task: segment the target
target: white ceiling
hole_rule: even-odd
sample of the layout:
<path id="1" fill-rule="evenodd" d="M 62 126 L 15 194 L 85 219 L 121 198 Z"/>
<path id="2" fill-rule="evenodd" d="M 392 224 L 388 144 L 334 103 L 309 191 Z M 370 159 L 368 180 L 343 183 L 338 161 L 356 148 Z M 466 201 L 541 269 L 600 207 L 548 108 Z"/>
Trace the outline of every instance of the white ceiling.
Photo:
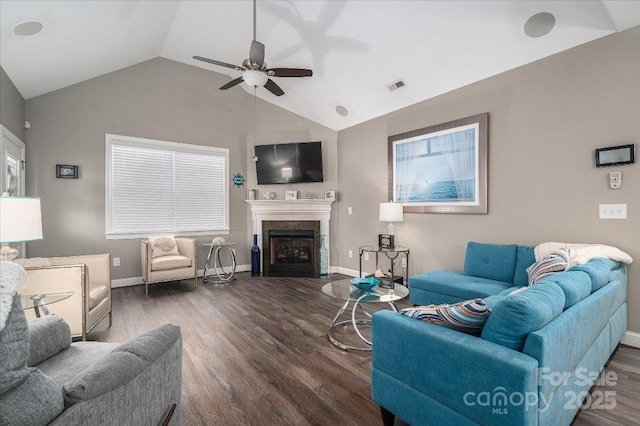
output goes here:
<path id="1" fill-rule="evenodd" d="M 273 78 L 286 93 L 278 98 L 261 87 L 257 92 L 259 97 L 333 129 L 339 130 L 612 33 L 640 25 L 640 1 L 599 0 L 539 1 L 489 1 L 277 0 L 257 0 L 257 39 L 266 45 L 266 61 L 269 67 L 311 68 L 315 74 L 310 78 Z M 227 75 L 231 78 L 240 77 L 240 72 L 193 60 L 192 56 L 197 55 L 239 65 L 247 57 L 252 37 L 252 3 L 248 0 L 221 1 L 151 0 L 133 1 L 2 1 L 0 5 L 0 63 L 23 96 L 27 99 L 160 56 Z M 522 28 L 529 17 L 538 12 L 550 12 L 556 17 L 556 26 L 546 37 L 528 38 Z M 12 29 L 24 21 L 38 21 L 44 24 L 43 32 L 31 37 L 16 36 Z M 385 86 L 401 78 L 407 83 L 405 88 L 391 92 Z M 339 104 L 349 109 L 349 115 L 343 118 L 334 111 Z M 246 83 L 228 90 L 249 90 Z"/>

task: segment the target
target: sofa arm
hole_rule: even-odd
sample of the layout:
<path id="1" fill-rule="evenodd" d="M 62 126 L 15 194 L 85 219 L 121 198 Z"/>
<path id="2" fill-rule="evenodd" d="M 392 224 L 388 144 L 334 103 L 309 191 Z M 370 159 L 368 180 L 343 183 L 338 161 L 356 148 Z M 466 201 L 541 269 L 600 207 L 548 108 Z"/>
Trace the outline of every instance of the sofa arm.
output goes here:
<path id="1" fill-rule="evenodd" d="M 119 346 L 88 368 L 63 385 L 65 404 L 70 405 L 84 400 L 88 400 L 117 388 L 134 378 L 166 352 L 174 343 L 180 339 L 180 328 L 174 325 L 166 324 L 143 334 Z"/>
<path id="2" fill-rule="evenodd" d="M 62 426 L 72 424 L 125 424 L 158 425 L 163 423 L 175 403 L 177 409 L 171 419 L 171 424 L 180 424 L 181 381 L 182 375 L 182 340 L 178 326 L 166 325 L 143 335 L 124 345 L 139 341 L 131 346 L 121 346 L 115 349 L 133 356 L 132 347 L 142 342 L 142 348 L 159 337 L 155 330 L 163 331 L 159 334 L 166 334 L 170 339 L 161 339 L 168 343 L 175 338 L 173 342 L 164 352 L 155 350 L 138 352 L 141 360 L 149 360 L 157 354 L 161 355 L 131 379 L 118 384 L 110 390 L 101 391 L 96 388 L 84 391 L 78 387 L 76 397 L 85 392 L 84 397 L 68 407 L 50 426 Z M 89 392 L 96 396 L 89 399 Z M 97 382 L 96 386 L 103 386 Z M 65 386 L 72 384 L 68 382 Z"/>
<path id="3" fill-rule="evenodd" d="M 442 412 L 455 412 L 479 424 L 533 424 L 537 422 L 538 392 L 538 363 L 534 358 L 485 340 L 450 329 L 443 326 L 416 320 L 390 311 L 380 311 L 373 315 L 372 336 L 372 366 L 373 370 L 372 389 L 374 401 L 410 423 L 419 423 L 416 418 L 404 418 L 402 410 L 411 395 L 403 395 L 403 390 L 422 400 L 433 401 L 434 406 L 449 407 Z M 513 395 L 530 398 L 521 404 L 510 404 L 508 398 Z M 399 389 L 388 389 L 395 384 L 402 384 Z M 488 397 L 489 403 L 483 404 Z"/>
<path id="4" fill-rule="evenodd" d="M 196 259 L 196 240 L 188 238 L 176 238 L 176 242 L 179 251 L 181 255 L 187 257 L 191 259 Z M 198 267 L 194 263 L 193 267 Z"/>
<path id="5" fill-rule="evenodd" d="M 35 366 L 48 359 L 54 355 L 69 347 L 72 342 L 70 326 L 58 315 L 48 315 L 29 321 L 28 325 L 29 329 L 30 354 L 29 355 L 28 366 Z"/>

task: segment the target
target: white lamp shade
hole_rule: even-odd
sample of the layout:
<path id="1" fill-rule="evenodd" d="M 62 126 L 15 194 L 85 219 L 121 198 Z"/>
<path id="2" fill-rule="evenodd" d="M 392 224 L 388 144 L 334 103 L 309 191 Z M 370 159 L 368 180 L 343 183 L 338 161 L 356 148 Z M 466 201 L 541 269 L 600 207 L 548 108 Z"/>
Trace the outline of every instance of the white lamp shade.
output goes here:
<path id="1" fill-rule="evenodd" d="M 386 202 L 384 203 L 380 203 L 379 216 L 379 220 L 383 222 L 403 222 L 403 203 Z"/>
<path id="2" fill-rule="evenodd" d="M 5 243 L 12 243 L 30 241 L 42 239 L 42 228 L 40 198 L 2 196 L 0 199 L 0 242 Z"/>
<path id="3" fill-rule="evenodd" d="M 252 70 L 248 70 L 243 72 L 243 80 L 248 84 L 253 87 L 261 87 L 265 85 L 268 79 L 267 75 L 260 71 Z"/>

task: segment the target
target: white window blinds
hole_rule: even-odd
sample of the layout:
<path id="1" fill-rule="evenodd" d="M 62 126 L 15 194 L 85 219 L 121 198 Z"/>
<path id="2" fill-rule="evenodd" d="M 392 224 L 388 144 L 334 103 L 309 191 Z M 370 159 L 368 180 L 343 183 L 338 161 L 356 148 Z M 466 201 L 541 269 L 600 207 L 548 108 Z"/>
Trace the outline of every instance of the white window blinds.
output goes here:
<path id="1" fill-rule="evenodd" d="M 106 134 L 106 150 L 107 192 L 106 196 L 107 238 L 142 237 L 151 234 L 166 233 L 195 235 L 228 232 L 228 150 L 201 146 L 151 140 Z"/>

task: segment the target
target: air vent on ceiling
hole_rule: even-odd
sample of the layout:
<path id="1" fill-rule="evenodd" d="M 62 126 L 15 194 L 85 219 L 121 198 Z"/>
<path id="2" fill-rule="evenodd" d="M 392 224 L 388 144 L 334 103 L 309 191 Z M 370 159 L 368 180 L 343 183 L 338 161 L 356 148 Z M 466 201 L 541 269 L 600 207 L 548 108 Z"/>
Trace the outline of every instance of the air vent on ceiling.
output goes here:
<path id="1" fill-rule="evenodd" d="M 406 86 L 405 82 L 401 79 L 387 85 L 387 89 L 391 92 L 395 90 L 399 89 Z"/>

